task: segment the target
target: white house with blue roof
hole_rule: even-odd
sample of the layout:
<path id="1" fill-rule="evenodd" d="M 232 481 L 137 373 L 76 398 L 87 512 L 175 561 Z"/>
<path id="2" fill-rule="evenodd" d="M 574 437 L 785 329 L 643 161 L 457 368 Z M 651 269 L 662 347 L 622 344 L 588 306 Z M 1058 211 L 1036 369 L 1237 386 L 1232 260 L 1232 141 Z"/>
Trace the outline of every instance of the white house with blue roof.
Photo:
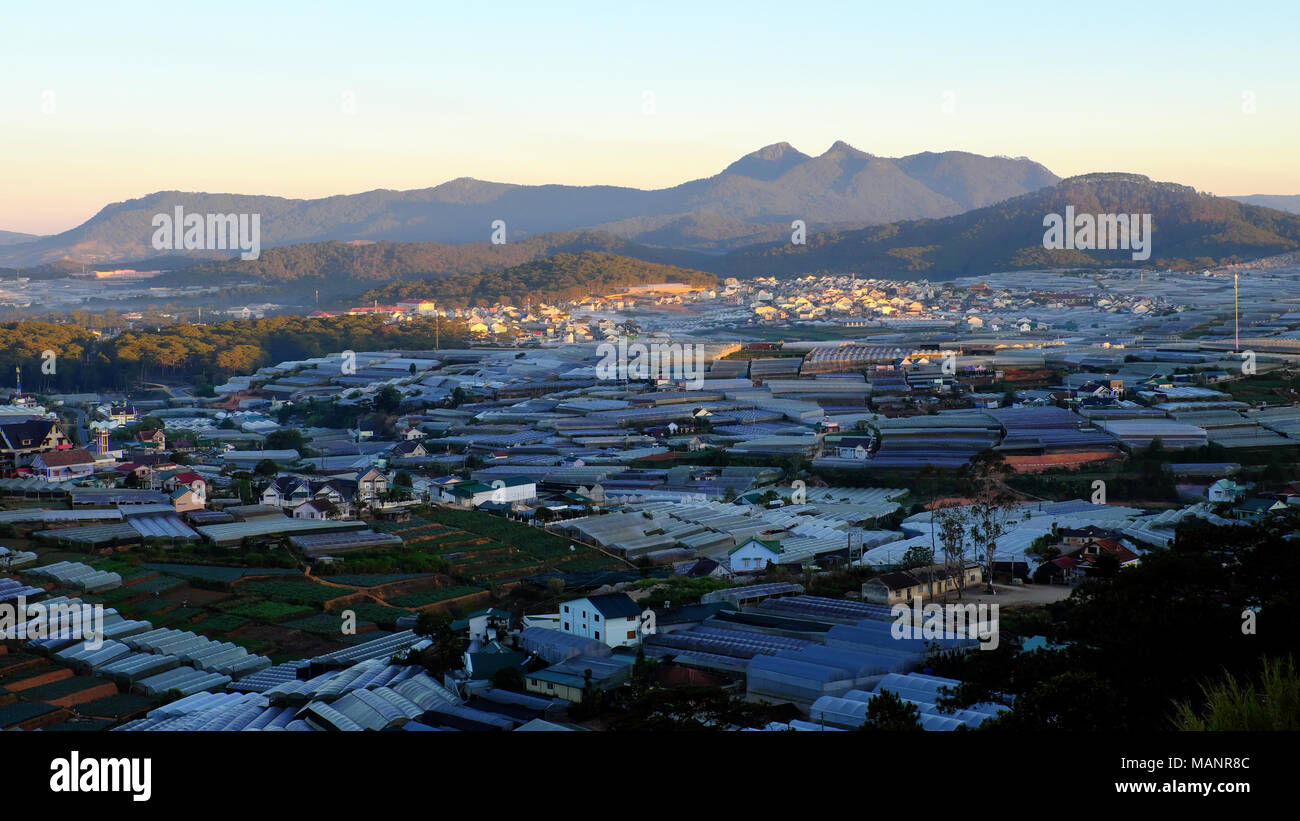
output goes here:
<path id="1" fill-rule="evenodd" d="M 560 604 L 560 631 L 567 633 L 597 640 L 611 647 L 639 645 L 640 639 L 640 620 L 642 609 L 626 593 L 610 593 L 577 599 Z"/>

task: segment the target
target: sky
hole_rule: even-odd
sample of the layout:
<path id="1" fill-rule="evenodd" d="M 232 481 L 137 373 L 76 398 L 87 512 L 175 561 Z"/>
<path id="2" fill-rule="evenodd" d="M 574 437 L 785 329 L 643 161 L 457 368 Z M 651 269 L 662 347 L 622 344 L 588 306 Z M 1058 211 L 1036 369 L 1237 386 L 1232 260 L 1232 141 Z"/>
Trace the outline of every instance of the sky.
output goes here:
<path id="1" fill-rule="evenodd" d="M 947 150 L 1030 157 L 1062 176 L 1098 171 L 1130 171 L 1220 194 L 1300 194 L 1300 88 L 1293 50 L 1300 8 L 1295 1 L 1226 4 L 1205 2 L 979 3 L 694 2 L 329 2 L 164 4 L 125 1 L 8 4 L 0 30 L 0 230 L 53 234 L 79 225 L 106 205 L 163 189 L 315 197 L 371 190 L 425 188 L 462 176 L 514 183 L 612 184 L 655 189 L 714 174 L 745 153 L 781 140 L 815 156 L 839 139 L 881 157 Z"/>

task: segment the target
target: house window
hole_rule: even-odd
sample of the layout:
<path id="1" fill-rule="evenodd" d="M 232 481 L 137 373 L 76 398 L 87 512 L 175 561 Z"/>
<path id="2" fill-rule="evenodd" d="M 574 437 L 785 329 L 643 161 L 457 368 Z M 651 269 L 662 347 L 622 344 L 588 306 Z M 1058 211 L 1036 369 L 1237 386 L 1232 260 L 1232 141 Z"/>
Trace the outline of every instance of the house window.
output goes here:
<path id="1" fill-rule="evenodd" d="M 598 622 L 600 621 L 600 616 L 598 613 L 593 615 L 593 621 Z"/>
<path id="2" fill-rule="evenodd" d="M 631 640 L 636 637 L 636 630 L 629 630 L 627 633 L 627 639 Z"/>
<path id="3" fill-rule="evenodd" d="M 564 612 L 567 613 L 569 612 L 569 607 L 570 606 L 566 605 L 564 607 Z"/>

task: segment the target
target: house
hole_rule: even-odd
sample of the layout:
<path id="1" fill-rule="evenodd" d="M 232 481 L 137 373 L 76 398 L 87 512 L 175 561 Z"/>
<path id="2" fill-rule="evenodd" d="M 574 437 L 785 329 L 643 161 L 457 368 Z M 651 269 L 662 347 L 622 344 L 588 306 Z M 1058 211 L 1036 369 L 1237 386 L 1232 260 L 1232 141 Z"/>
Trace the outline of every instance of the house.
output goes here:
<path id="1" fill-rule="evenodd" d="M 29 465 L 35 454 L 69 448 L 71 444 L 55 422 L 49 420 L 37 419 L 8 422 L 0 422 L 0 471 L 11 471 L 17 467 Z"/>
<path id="2" fill-rule="evenodd" d="M 340 518 L 339 509 L 330 501 L 320 498 L 312 498 L 297 504 L 292 510 L 292 518 L 299 519 L 329 520 Z"/>
<path id="3" fill-rule="evenodd" d="M 86 450 L 79 448 L 44 452 L 35 456 L 31 463 L 32 472 L 46 481 L 59 482 L 92 474 L 95 466 L 95 457 Z"/>
<path id="4" fill-rule="evenodd" d="M 183 487 L 192 490 L 200 499 L 206 499 L 207 483 L 203 477 L 192 471 L 181 471 L 165 478 L 163 482 L 163 488 L 168 491 L 174 491 Z"/>
<path id="5" fill-rule="evenodd" d="M 419 458 L 427 456 L 427 451 L 421 442 L 408 440 L 400 442 L 392 447 L 389 452 L 398 458 Z"/>
<path id="6" fill-rule="evenodd" d="M 205 499 L 188 486 L 182 486 L 171 492 L 170 499 L 176 512 L 183 512 L 204 510 L 206 506 Z"/>
<path id="7" fill-rule="evenodd" d="M 629 680 L 632 664 L 627 660 L 580 655 L 544 669 L 525 675 L 525 688 L 528 692 L 569 701 L 574 704 L 581 703 L 588 685 L 599 690 L 609 690 Z"/>
<path id="8" fill-rule="evenodd" d="M 984 582 L 983 566 L 976 562 L 968 562 L 962 570 L 943 563 L 883 574 L 863 584 L 861 590 L 862 599 L 870 603 L 891 605 L 911 602 L 915 599 L 933 599 Z"/>
<path id="9" fill-rule="evenodd" d="M 733 574 L 725 565 L 713 559 L 705 557 L 674 564 L 674 573 L 690 578 L 730 578 Z"/>
<path id="10" fill-rule="evenodd" d="M 534 480 L 523 477 L 506 477 L 498 479 L 494 479 L 490 485 L 479 481 L 464 481 L 439 485 L 438 499 L 469 507 L 478 507 L 485 504 L 494 503 L 508 505 L 518 502 L 525 502 L 536 498 L 536 484 Z"/>
<path id="11" fill-rule="evenodd" d="M 1121 568 L 1134 565 L 1140 562 L 1140 556 L 1114 538 L 1102 538 L 1087 542 L 1082 546 L 1047 562 L 1035 571 L 1035 581 L 1057 584 L 1073 584 L 1096 569 L 1102 556 L 1112 556 Z"/>
<path id="12" fill-rule="evenodd" d="M 261 504 L 290 508 L 310 498 L 311 494 L 309 481 L 303 478 L 288 476 L 280 476 L 271 481 L 262 491 L 261 498 Z"/>
<path id="13" fill-rule="evenodd" d="M 166 446 L 166 439 L 164 431 L 160 429 L 158 430 L 142 430 L 136 433 L 132 439 L 133 442 L 140 447 L 160 451 L 164 450 Z"/>
<path id="14" fill-rule="evenodd" d="M 1091 541 L 1103 538 L 1112 538 L 1116 535 L 1113 531 L 1092 525 L 1083 528 L 1073 529 L 1068 528 L 1060 529 L 1055 533 L 1061 540 L 1063 552 L 1068 552 L 1063 548 L 1078 548 Z"/>
<path id="15" fill-rule="evenodd" d="M 610 593 L 576 599 L 562 604 L 560 610 L 560 631 L 570 634 L 598 640 L 612 647 L 639 645 L 640 639 L 640 619 L 642 610 L 626 593 Z"/>
<path id="16" fill-rule="evenodd" d="M 148 465 L 132 462 L 125 462 L 117 465 L 113 468 L 115 472 L 124 478 L 133 476 L 141 482 L 147 481 L 154 471 L 153 468 Z"/>
<path id="17" fill-rule="evenodd" d="M 362 504 L 368 504 L 378 500 L 387 493 L 389 486 L 389 480 L 384 474 L 371 467 L 357 478 L 357 496 Z"/>
<path id="18" fill-rule="evenodd" d="M 529 656 L 525 653 L 504 647 L 494 639 L 486 642 L 473 641 L 462 657 L 465 670 L 471 680 L 490 680 L 502 669 L 513 668 L 523 673 Z"/>
<path id="19" fill-rule="evenodd" d="M 731 568 L 733 572 L 756 572 L 764 570 L 770 564 L 777 563 L 783 551 L 780 542 L 751 539 L 746 542 L 731 549 L 728 553 Z"/>
<path id="20" fill-rule="evenodd" d="M 1207 493 L 1208 500 L 1213 503 L 1234 503 L 1244 495 L 1246 489 L 1230 479 L 1224 478 L 1216 481 L 1209 486 Z"/>
<path id="21" fill-rule="evenodd" d="M 1079 550 L 1064 555 L 1073 556 L 1084 565 L 1093 565 L 1097 558 L 1103 555 L 1110 555 L 1117 559 L 1121 567 L 1137 564 L 1141 559 L 1137 554 L 1114 538 L 1103 538 L 1088 542 Z"/>
<path id="22" fill-rule="evenodd" d="M 345 517 L 350 514 L 352 501 L 357 493 L 356 482 L 337 478 L 322 481 L 293 476 L 280 476 L 273 480 L 261 492 L 261 504 L 290 509 L 295 509 L 304 502 L 311 499 L 327 502 L 335 507 L 338 517 Z"/>
<path id="23" fill-rule="evenodd" d="M 1293 506 L 1300 505 L 1300 482 L 1292 482 L 1284 487 L 1279 495 L 1286 501 L 1288 505 Z"/>
<path id="24" fill-rule="evenodd" d="M 470 640 L 484 642 L 495 639 L 497 634 L 497 628 L 508 628 L 510 617 L 508 612 L 494 608 L 486 608 L 472 613 L 461 619 L 454 621 L 451 626 L 454 631 L 466 631 Z"/>
<path id="25" fill-rule="evenodd" d="M 1103 382 L 1094 380 L 1085 383 L 1074 390 L 1075 398 L 1112 399 L 1122 396 L 1122 388 L 1116 389 L 1111 382 Z"/>
<path id="26" fill-rule="evenodd" d="M 875 604 L 904 604 L 924 594 L 926 587 L 922 581 L 913 575 L 900 571 L 894 573 L 882 573 L 875 578 L 862 584 L 862 600 Z"/>
<path id="27" fill-rule="evenodd" d="M 118 426 L 123 426 L 135 423 L 139 419 L 136 407 L 129 405 L 111 405 L 107 413 L 109 420 Z"/>
<path id="28" fill-rule="evenodd" d="M 1232 513 L 1235 518 L 1239 520 L 1253 522 L 1261 521 L 1276 511 L 1287 509 L 1287 505 L 1280 500 L 1269 498 L 1252 498 L 1233 508 Z"/>

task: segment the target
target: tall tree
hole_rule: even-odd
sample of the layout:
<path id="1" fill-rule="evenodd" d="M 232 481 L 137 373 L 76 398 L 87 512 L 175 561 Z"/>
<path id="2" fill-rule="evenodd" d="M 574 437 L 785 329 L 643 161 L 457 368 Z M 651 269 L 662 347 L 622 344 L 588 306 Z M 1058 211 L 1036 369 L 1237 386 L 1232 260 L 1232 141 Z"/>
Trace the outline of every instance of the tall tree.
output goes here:
<path id="1" fill-rule="evenodd" d="M 964 590 L 964 568 L 966 563 L 969 514 L 965 508 L 959 505 L 939 506 L 932 514 L 932 524 L 937 525 L 938 535 L 944 557 L 945 570 L 949 578 L 956 575 L 958 599 L 962 598 Z M 945 600 L 947 597 L 947 587 L 945 583 Z"/>

